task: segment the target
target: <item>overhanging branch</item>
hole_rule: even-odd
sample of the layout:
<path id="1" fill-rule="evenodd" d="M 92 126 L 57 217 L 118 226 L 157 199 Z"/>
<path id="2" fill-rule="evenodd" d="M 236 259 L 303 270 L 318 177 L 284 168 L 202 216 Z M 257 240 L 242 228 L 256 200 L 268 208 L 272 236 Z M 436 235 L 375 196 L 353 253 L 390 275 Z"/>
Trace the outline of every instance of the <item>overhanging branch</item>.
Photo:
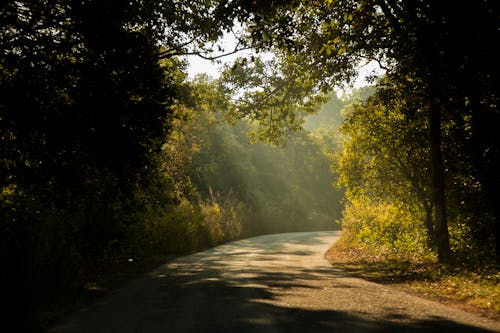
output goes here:
<path id="1" fill-rule="evenodd" d="M 194 42 L 196 38 L 194 38 L 189 41 L 173 49 L 167 50 L 160 53 L 160 59 L 164 59 L 169 58 L 176 56 L 182 56 L 195 55 L 200 57 L 203 59 L 213 61 L 211 60 L 216 60 L 227 56 L 235 54 L 239 52 L 252 49 L 251 47 L 247 46 L 241 46 L 241 40 L 237 43 L 233 50 L 228 52 L 216 55 L 209 55 L 211 51 L 207 50 L 198 50 L 192 51 L 184 50 L 183 48 L 188 45 Z"/>

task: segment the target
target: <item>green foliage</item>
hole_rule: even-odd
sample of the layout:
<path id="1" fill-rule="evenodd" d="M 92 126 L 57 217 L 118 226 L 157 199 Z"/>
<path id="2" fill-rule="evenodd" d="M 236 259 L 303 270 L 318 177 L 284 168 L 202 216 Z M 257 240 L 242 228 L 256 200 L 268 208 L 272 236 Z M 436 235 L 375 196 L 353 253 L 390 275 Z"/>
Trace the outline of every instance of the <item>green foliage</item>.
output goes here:
<path id="1" fill-rule="evenodd" d="M 343 236 L 343 241 L 348 243 L 352 246 L 359 246 L 366 249 L 370 253 L 377 253 L 381 258 L 392 259 L 408 260 L 414 262 L 430 255 L 427 246 L 427 235 L 421 217 L 415 215 L 411 213 L 411 209 L 397 202 L 375 202 L 365 197 L 358 197 L 355 199 L 351 199 L 344 211 L 342 219 Z"/>
<path id="2" fill-rule="evenodd" d="M 413 87 L 404 85 L 394 77 L 387 77 L 381 81 L 377 92 L 363 103 L 355 103 L 346 108 L 345 119 L 340 128 L 343 135 L 342 151 L 334 156 L 334 167 L 339 171 L 339 185 L 346 187 L 346 196 L 350 204 L 343 215 L 342 224 L 350 242 L 355 242 L 356 237 L 365 245 L 370 245 L 376 249 L 386 247 L 389 254 L 400 251 L 399 243 L 395 241 L 392 227 L 388 227 L 390 223 L 399 224 L 415 237 L 397 236 L 402 239 L 406 239 L 409 252 L 422 253 L 436 248 L 435 240 L 437 236 L 432 219 L 432 203 L 430 175 L 430 155 L 426 137 L 428 132 L 427 113 L 427 106 L 410 94 Z M 480 214 L 476 209 L 484 206 L 484 202 L 477 202 L 481 195 L 472 179 L 465 180 L 469 171 L 461 168 L 467 163 L 454 160 L 453 154 L 460 149 L 461 141 L 456 139 L 455 134 L 451 129 L 456 123 L 447 118 L 443 123 L 443 151 L 446 159 L 448 196 L 447 205 L 449 221 L 450 247 L 458 260 L 478 263 L 488 261 L 491 256 L 492 243 L 491 230 L 487 232 L 484 228 L 492 228 L 491 216 L 484 213 Z M 405 219 L 397 215 L 389 217 L 385 214 L 387 204 L 393 207 L 402 207 L 407 211 Z M 353 212 L 363 212 L 363 203 L 369 207 L 372 215 L 359 217 L 360 226 L 353 222 Z M 417 236 L 424 233 L 426 237 Z"/>
<path id="3" fill-rule="evenodd" d="M 404 98 L 396 88 L 387 86 L 363 103 L 358 102 L 350 106 L 346 112 L 346 118 L 341 127 L 341 132 L 344 137 L 343 150 L 337 157 L 338 168 L 343 171 L 340 180 L 342 185 L 347 187 L 350 196 L 354 196 L 359 192 L 374 198 L 390 198 L 407 202 L 418 202 L 423 207 L 428 206 L 430 199 L 429 189 L 430 185 L 428 180 L 430 167 L 426 142 L 426 136 L 427 126 L 425 120 L 425 109 L 422 105 L 419 113 L 414 112 L 412 101 Z"/>
<path id="4" fill-rule="evenodd" d="M 322 105 L 317 112 L 317 113 L 309 115 L 305 118 L 304 124 L 304 128 L 309 131 L 313 132 L 317 132 L 320 128 L 332 130 L 337 130 L 342 122 L 343 118 L 340 111 L 342 109 L 343 105 L 342 101 L 340 100 L 335 92 L 331 92 L 328 96 L 328 101 Z"/>
<path id="5" fill-rule="evenodd" d="M 333 156 L 333 166 L 339 173 L 339 185 L 345 187 L 348 203 L 341 219 L 345 242 L 359 245 L 371 253 L 378 253 L 381 257 L 394 258 L 404 258 L 413 262 L 418 258 L 430 255 L 429 246 L 433 246 L 433 229 L 428 228 L 430 200 L 428 177 L 429 164 L 425 138 L 426 125 L 423 110 L 419 115 L 413 111 L 415 101 L 405 97 L 403 90 L 386 79 L 381 82 L 378 92 L 363 101 L 358 100 L 344 108 L 345 119 L 340 126 L 342 136 L 341 151 Z"/>
<path id="6" fill-rule="evenodd" d="M 301 70 L 301 65 L 293 62 L 282 60 L 278 58 L 265 62 L 256 57 L 249 61 L 244 58 L 238 60 L 233 66 L 225 69 L 220 80 L 224 88 L 236 101 L 228 114 L 238 119 L 245 119 L 251 123 L 250 136 L 253 142 L 261 141 L 279 145 L 286 141 L 287 136 L 301 129 L 304 120 L 304 116 L 316 112 L 319 105 L 327 101 L 327 97 L 316 89 L 316 81 L 305 72 Z"/>
<path id="7" fill-rule="evenodd" d="M 179 203 L 160 213 L 156 210 L 149 208 L 139 217 L 142 223 L 133 225 L 129 230 L 127 236 L 124 240 L 124 252 L 132 256 L 150 256 L 154 254 L 183 253 L 204 249 L 221 243 L 239 238 L 241 234 L 240 208 L 238 203 L 231 198 L 214 198 L 210 201 L 201 201 L 194 203 L 184 199 Z"/>
<path id="8" fill-rule="evenodd" d="M 428 178 L 431 190 L 432 215 L 440 261 L 445 262 L 450 260 L 448 224 L 450 217 L 447 212 L 460 211 L 469 222 L 480 221 L 470 230 L 494 251 L 500 261 L 500 218 L 499 185 L 500 151 L 498 147 L 498 126 L 500 119 L 498 109 L 498 51 L 494 46 L 499 37 L 498 22 L 498 6 L 491 0 L 487 0 L 476 6 L 456 6 L 453 1 L 368 1 L 341 0 L 292 3 L 266 18 L 266 25 L 249 27 L 248 34 L 258 48 L 276 48 L 281 60 L 301 65 L 307 79 L 315 83 L 315 90 L 326 91 L 354 78 L 357 65 L 366 61 L 377 61 L 402 89 L 404 99 L 413 103 L 408 110 L 417 115 L 422 111 L 427 112 L 428 131 L 427 142 L 431 174 Z M 465 178 L 477 186 L 471 193 L 466 187 L 461 188 L 457 178 L 453 181 L 453 192 L 448 192 L 451 169 L 458 171 L 452 177 Z M 282 72 L 283 77 L 295 78 L 296 73 L 292 64 L 290 72 Z M 457 208 L 455 199 L 462 196 L 465 209 Z M 453 131 L 453 140 L 441 140 Z M 447 198 L 450 193 L 454 198 Z"/>
<path id="9" fill-rule="evenodd" d="M 252 143 L 247 136 L 250 127 L 243 121 L 237 121 L 230 117 L 232 125 L 227 123 L 227 111 L 235 106 L 228 103 L 229 97 L 221 95 L 218 82 L 210 82 L 202 76 L 191 83 L 196 87 L 194 101 L 195 109 L 184 110 L 191 121 L 183 122 L 178 132 L 174 130 L 171 136 L 182 150 L 175 163 L 186 159 L 187 164 L 182 166 L 184 183 L 193 185 L 204 200 L 210 199 L 214 193 L 235 198 L 242 206 L 243 234 L 252 234 L 307 230 L 320 230 L 336 228 L 334 222 L 340 213 L 342 192 L 332 188 L 331 184 L 335 181 L 335 176 L 329 172 L 329 164 L 325 146 L 335 141 L 330 133 L 315 136 L 302 132 L 290 135 L 287 144 L 281 147 L 270 146 L 263 143 Z M 172 149 L 167 145 L 168 155 L 172 155 Z M 185 154 L 190 155 L 189 159 L 182 158 Z"/>

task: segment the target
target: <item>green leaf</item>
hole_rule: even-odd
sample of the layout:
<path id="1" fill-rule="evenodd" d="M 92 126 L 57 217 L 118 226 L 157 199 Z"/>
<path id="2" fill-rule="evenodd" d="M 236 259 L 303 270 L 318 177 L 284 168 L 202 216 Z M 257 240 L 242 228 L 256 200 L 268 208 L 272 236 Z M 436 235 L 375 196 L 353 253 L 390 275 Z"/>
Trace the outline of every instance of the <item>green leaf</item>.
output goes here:
<path id="1" fill-rule="evenodd" d="M 344 21 L 352 21 L 353 19 L 353 14 L 351 13 L 344 13 Z"/>

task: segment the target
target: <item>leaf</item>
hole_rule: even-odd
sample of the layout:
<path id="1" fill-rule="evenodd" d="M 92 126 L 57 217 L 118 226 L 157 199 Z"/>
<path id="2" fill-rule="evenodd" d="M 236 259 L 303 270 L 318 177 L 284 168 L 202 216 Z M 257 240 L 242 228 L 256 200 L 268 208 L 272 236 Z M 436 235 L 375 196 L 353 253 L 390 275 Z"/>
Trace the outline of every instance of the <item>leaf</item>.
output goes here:
<path id="1" fill-rule="evenodd" d="M 344 13 L 344 21 L 352 21 L 353 19 L 353 14 L 351 13 Z"/>

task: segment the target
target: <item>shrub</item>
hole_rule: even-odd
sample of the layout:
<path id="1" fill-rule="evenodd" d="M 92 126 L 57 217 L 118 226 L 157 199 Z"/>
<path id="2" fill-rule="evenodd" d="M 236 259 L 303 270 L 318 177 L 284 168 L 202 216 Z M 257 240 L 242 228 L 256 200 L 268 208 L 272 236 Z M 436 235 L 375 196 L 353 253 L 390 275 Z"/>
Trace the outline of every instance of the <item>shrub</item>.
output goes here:
<path id="1" fill-rule="evenodd" d="M 341 223 L 343 231 L 343 241 L 351 244 L 360 246 L 365 248 L 365 249 L 384 256 L 403 258 L 410 260 L 416 260 L 430 253 L 426 246 L 426 235 L 422 219 L 410 213 L 412 210 L 397 205 L 399 204 L 388 202 L 374 202 L 364 198 L 357 198 L 350 201 L 350 203 L 346 206 Z"/>
<path id="2" fill-rule="evenodd" d="M 137 255 L 141 256 L 190 252 L 210 247 L 221 243 L 239 238 L 241 234 L 240 204 L 228 196 L 227 198 L 213 198 L 209 201 L 200 199 L 196 204 L 184 198 L 176 205 L 170 205 L 159 211 L 149 207 L 139 218 L 141 222 L 131 225 L 126 242 L 129 244 L 127 252 L 131 255 Z"/>

